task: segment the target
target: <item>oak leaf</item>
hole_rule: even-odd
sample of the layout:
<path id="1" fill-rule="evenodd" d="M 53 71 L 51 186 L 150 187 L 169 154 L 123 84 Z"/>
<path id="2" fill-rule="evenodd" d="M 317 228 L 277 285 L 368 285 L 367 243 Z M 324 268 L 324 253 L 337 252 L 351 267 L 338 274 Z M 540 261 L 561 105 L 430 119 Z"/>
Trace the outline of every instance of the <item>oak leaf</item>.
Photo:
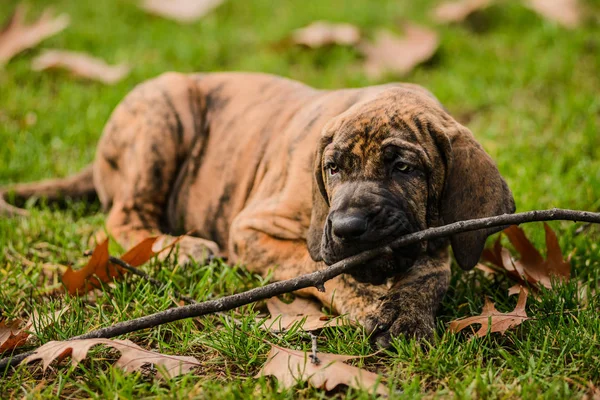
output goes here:
<path id="1" fill-rule="evenodd" d="M 374 42 L 366 42 L 360 45 L 359 49 L 366 58 L 365 63 L 365 70 L 367 75 L 371 78 L 379 78 L 386 73 L 392 73 L 400 75 L 408 74 L 415 66 L 431 58 L 435 53 L 439 45 L 439 39 L 436 32 L 427 28 L 411 23 L 405 23 L 403 27 L 404 29 L 404 36 L 400 37 L 388 31 L 381 30 L 376 33 Z"/>
<path id="2" fill-rule="evenodd" d="M 32 69 L 38 71 L 56 68 L 60 68 L 67 69 L 75 75 L 81 77 L 99 81 L 108 84 L 113 84 L 123 79 L 129 73 L 130 69 L 127 65 L 122 64 L 113 66 L 109 65 L 104 61 L 84 53 L 58 50 L 46 50 L 32 61 Z"/>
<path id="3" fill-rule="evenodd" d="M 307 352 L 289 349 L 274 345 L 271 346 L 267 361 L 255 377 L 272 375 L 279 381 L 282 388 L 292 388 L 299 381 L 305 381 L 315 388 L 322 388 L 329 391 L 340 385 L 345 385 L 356 388 L 372 391 L 381 395 L 388 395 L 388 389 L 379 382 L 381 377 L 375 373 L 346 364 L 345 361 L 356 358 L 352 356 L 323 353 L 316 353 L 319 363 L 314 363 Z"/>
<path id="4" fill-rule="evenodd" d="M 64 307 L 63 309 L 53 312 L 41 315 L 35 310 L 27 321 L 25 322 L 19 319 L 10 322 L 10 323 L 5 320 L 0 321 L 0 353 L 7 351 L 12 350 L 25 344 L 32 334 L 38 334 L 47 326 L 52 323 L 66 311 L 68 310 L 68 307 Z"/>
<path id="5" fill-rule="evenodd" d="M 99 338 L 64 341 L 51 341 L 38 348 L 34 353 L 26 358 L 21 362 L 28 363 L 37 360 L 42 360 L 44 371 L 56 359 L 61 360 L 70 355 L 75 366 L 87 357 L 88 352 L 94 345 L 102 344 L 116 349 L 121 352 L 121 356 L 117 361 L 115 365 L 127 372 L 140 371 L 144 365 L 151 364 L 157 367 L 157 374 L 165 378 L 172 378 L 190 371 L 201 364 L 195 357 L 187 356 L 166 355 L 144 349 L 129 340 L 106 339 Z"/>
<path id="6" fill-rule="evenodd" d="M 102 283 L 110 283 L 115 279 L 120 277 L 127 271 L 122 268 L 114 264 L 109 261 L 110 256 L 108 250 L 108 240 L 105 240 L 95 248 L 86 266 L 78 270 L 73 270 L 70 266 L 65 272 L 62 277 L 62 281 L 68 293 L 72 295 L 83 294 L 100 287 Z M 158 237 L 152 237 L 144 240 L 131 249 L 121 257 L 122 260 L 135 267 L 142 265 L 157 253 L 152 250 L 152 246 Z"/>
<path id="7" fill-rule="evenodd" d="M 10 350 L 12 350 L 25 344 L 29 337 L 30 337 L 30 333 L 25 329 L 19 327 L 24 323 L 20 320 L 15 320 L 9 323 L 6 320 L 0 321 L 0 353 Z"/>
<path id="8" fill-rule="evenodd" d="M 144 0 L 141 7 L 148 12 L 184 23 L 191 23 L 207 14 L 221 4 L 225 0 Z"/>
<path id="9" fill-rule="evenodd" d="M 481 324 L 479 331 L 475 332 L 475 336 L 482 337 L 486 335 L 489 329 L 490 333 L 497 332 L 504 334 L 510 328 L 519 325 L 524 321 L 529 319 L 526 313 L 525 307 L 527 298 L 527 292 L 521 288 L 516 307 L 512 312 L 504 314 L 498 311 L 490 300 L 486 298 L 482 313 L 478 316 L 469 317 L 462 319 L 455 320 L 450 323 L 449 330 L 456 333 L 473 324 Z"/>
<path id="10" fill-rule="evenodd" d="M 567 281 L 570 277 L 571 266 L 570 261 L 572 254 L 564 259 L 555 232 L 544 222 L 547 255 L 546 260 L 527 238 L 523 230 L 515 225 L 508 227 L 503 232 L 520 255 L 519 260 L 514 260 L 507 249 L 502 247 L 499 236 L 492 249 L 485 249 L 482 255 L 482 259 L 501 269 L 506 270 L 511 278 L 523 285 L 527 284 L 543 286 L 547 288 L 552 288 L 552 279 Z M 516 289 L 511 288 L 514 294 Z"/>
<path id="11" fill-rule="evenodd" d="M 437 21 L 443 23 L 451 23 L 460 22 L 466 19 L 470 15 L 491 5 L 494 0 L 459 0 L 457 1 L 451 1 L 438 5 L 433 11 L 433 18 Z"/>
<path id="12" fill-rule="evenodd" d="M 299 328 L 305 331 L 310 331 L 319 329 L 330 326 L 339 326 L 346 325 L 347 320 L 338 317 L 332 318 L 321 312 L 320 306 L 316 302 L 304 298 L 296 297 L 292 303 L 287 304 L 275 297 L 267 300 L 267 307 L 270 313 L 271 317 L 261 324 L 262 328 L 278 332 L 288 330 L 295 324 L 299 324 Z"/>
<path id="13" fill-rule="evenodd" d="M 292 39 L 294 43 L 306 46 L 312 48 L 316 48 L 334 44 L 343 45 L 357 45 L 361 38 L 360 30 L 356 27 L 350 24 L 344 23 L 332 23 L 325 21 L 316 21 L 305 27 L 295 30 L 292 34 Z"/>
<path id="14" fill-rule="evenodd" d="M 22 51 L 35 46 L 45 39 L 56 34 L 66 28 L 69 24 L 69 18 L 65 13 L 54 18 L 50 9 L 44 10 L 39 18 L 34 22 L 28 25 L 25 22 L 26 7 L 22 5 L 18 5 L 4 27 L 0 31 L 0 66 L 8 62 L 14 56 Z"/>

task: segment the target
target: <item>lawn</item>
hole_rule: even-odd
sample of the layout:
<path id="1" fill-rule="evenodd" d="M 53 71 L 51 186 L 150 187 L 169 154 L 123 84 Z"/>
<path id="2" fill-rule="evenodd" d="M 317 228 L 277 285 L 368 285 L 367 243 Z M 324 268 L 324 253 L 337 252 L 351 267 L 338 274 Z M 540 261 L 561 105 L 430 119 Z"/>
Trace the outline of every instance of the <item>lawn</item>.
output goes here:
<path id="1" fill-rule="evenodd" d="M 435 25 L 428 12 L 437 1 L 427 0 L 330 0 L 230 0 L 196 23 L 185 26 L 140 12 L 134 1 L 118 0 L 97 1 L 55 0 L 53 9 L 70 14 L 71 26 L 30 51 L 20 54 L 0 71 L 0 185 L 72 174 L 93 160 L 95 144 L 112 109 L 137 83 L 166 71 L 259 71 L 282 75 L 322 88 L 356 87 L 399 79 L 423 85 L 433 92 L 457 119 L 468 126 L 493 158 L 513 191 L 518 211 L 556 207 L 599 211 L 600 203 L 600 2 L 587 1 L 589 19 L 574 31 L 545 20 L 512 0 L 490 8 L 474 21 L 459 25 Z M 461 398 L 578 398 L 586 395 L 589 384 L 600 384 L 600 298 L 577 299 L 577 284 L 597 291 L 600 277 L 600 230 L 594 226 L 578 234 L 576 223 L 552 223 L 565 254 L 575 251 L 572 261 L 573 280 L 528 300 L 527 313 L 534 318 L 505 334 L 469 340 L 470 335 L 447 332 L 449 320 L 479 314 L 486 295 L 503 311 L 513 310 L 517 297 L 506 294 L 511 282 L 503 277 L 490 278 L 478 271 L 465 273 L 454 267 L 452 286 L 440 310 L 436 340 L 425 348 L 399 337 L 390 351 L 361 359 L 354 364 L 381 373 L 395 398 L 454 396 Z M 220 261 L 183 268 L 152 261 L 143 270 L 168 285 L 162 292 L 134 276 L 115 284 L 95 298 L 48 294 L 51 288 L 60 286 L 56 271 L 67 265 L 83 266 L 90 236 L 104 224 L 97 205 L 70 204 L 65 211 L 36 206 L 26 219 L 0 219 L 0 308 L 3 317 L 18 318 L 36 311 L 43 313 L 69 305 L 71 309 L 24 349 L 52 340 L 59 340 L 177 305 L 172 288 L 203 301 L 264 284 L 260 278 Z M 254 379 L 270 348 L 263 340 L 300 349 L 310 349 L 310 339 L 297 331 L 275 336 L 260 330 L 253 321 L 261 307 L 248 305 L 231 313 L 238 323 L 223 315 L 183 321 L 126 336 L 146 348 L 172 354 L 196 356 L 203 364 L 197 371 L 166 382 L 141 374 L 127 375 L 112 366 L 117 354 L 100 349 L 76 368 L 62 363 L 43 372 L 37 367 L 19 367 L 18 372 L 0 371 L 0 398 L 133 398 L 152 397 L 243 398 L 257 396 L 268 398 L 322 398 L 331 394 L 304 386 L 278 393 L 274 379 Z M 363 72 L 358 51 L 341 47 L 313 50 L 278 44 L 293 30 L 318 19 L 354 23 L 370 36 L 379 28 L 398 30 L 398 22 L 405 18 L 435 28 L 442 42 L 435 57 L 405 77 L 388 76 L 378 81 L 369 80 Z M 134 66 L 131 75 L 113 87 L 76 79 L 63 72 L 35 72 L 30 69 L 31 58 L 43 48 L 58 48 L 90 52 L 112 63 L 126 62 Z M 366 333 L 359 328 L 324 329 L 318 337 L 319 351 L 358 355 L 373 354 Z M 525 229 L 539 249 L 544 249 L 542 224 L 528 224 Z M 345 388 L 332 393 L 341 398 L 369 398 L 370 393 Z M 42 0 L 29 0 L 32 18 L 49 2 Z M 17 1 L 9 0 L 0 7 L 0 19 L 4 21 Z"/>

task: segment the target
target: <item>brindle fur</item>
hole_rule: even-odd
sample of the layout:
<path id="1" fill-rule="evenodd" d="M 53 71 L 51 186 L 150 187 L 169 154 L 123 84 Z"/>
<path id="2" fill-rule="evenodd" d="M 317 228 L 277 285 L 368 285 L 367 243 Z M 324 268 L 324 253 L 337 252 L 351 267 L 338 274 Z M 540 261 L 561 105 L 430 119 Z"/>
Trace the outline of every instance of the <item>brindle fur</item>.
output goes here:
<path id="1" fill-rule="evenodd" d="M 425 89 L 409 84 L 390 84 L 359 89 L 320 91 L 290 80 L 262 74 L 231 73 L 193 74 L 166 73 L 135 88 L 115 110 L 104 130 L 93 166 L 70 181 L 59 180 L 13 187 L 16 197 L 68 195 L 74 197 L 95 190 L 108 214 L 106 227 L 126 248 L 150 235 L 195 232 L 180 241 L 180 261 L 202 258 L 208 254 L 227 256 L 232 263 L 244 263 L 250 271 L 265 275 L 271 270 L 276 281 L 315 271 L 358 251 L 377 246 L 405 233 L 460 220 L 515 211 L 512 196 L 493 163 L 468 130 L 456 122 Z M 450 266 L 447 240 L 423 244 L 360 267 L 350 275 L 339 276 L 325 284 L 326 292 L 306 288 L 302 294 L 316 296 L 322 303 L 366 326 L 380 345 L 388 345 L 391 336 L 403 334 L 419 337 L 432 336 L 435 312 L 449 284 Z M 349 244 L 331 234 L 331 220 L 358 208 L 370 223 L 362 239 Z M 456 235 L 450 239 L 459 264 L 468 270 L 476 264 L 489 231 Z M 389 164 L 399 157 L 414 167 L 412 171 L 399 175 Z M 329 176 L 323 162 L 334 159 L 340 174 Z"/>

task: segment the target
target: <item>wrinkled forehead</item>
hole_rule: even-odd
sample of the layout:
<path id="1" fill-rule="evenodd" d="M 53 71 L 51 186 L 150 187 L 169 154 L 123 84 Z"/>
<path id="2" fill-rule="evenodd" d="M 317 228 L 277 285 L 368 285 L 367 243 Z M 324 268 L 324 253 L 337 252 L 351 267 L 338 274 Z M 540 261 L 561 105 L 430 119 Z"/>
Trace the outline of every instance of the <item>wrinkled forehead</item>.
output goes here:
<path id="1" fill-rule="evenodd" d="M 405 89 L 387 91 L 369 100 L 355 105 L 345 112 L 337 117 L 330 126 L 327 133 L 331 136 L 331 144 L 327 147 L 326 152 L 351 153 L 363 159 L 373 157 L 385 150 L 389 145 L 417 152 L 425 152 L 435 144 L 431 132 L 442 130 L 449 116 L 436 101 L 428 96 Z"/>

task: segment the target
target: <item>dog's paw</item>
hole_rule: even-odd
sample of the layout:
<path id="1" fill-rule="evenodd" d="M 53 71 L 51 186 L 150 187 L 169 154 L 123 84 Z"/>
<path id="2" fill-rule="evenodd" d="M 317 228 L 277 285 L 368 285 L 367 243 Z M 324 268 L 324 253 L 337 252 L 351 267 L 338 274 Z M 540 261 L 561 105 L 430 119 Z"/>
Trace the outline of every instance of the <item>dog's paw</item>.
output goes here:
<path id="1" fill-rule="evenodd" d="M 390 300 L 383 303 L 372 315 L 368 316 L 364 325 L 367 330 L 371 334 L 370 339 L 373 344 L 381 348 L 389 348 L 393 337 L 404 336 L 409 339 L 414 338 L 418 340 L 426 340 L 431 341 L 433 337 L 435 325 L 435 317 L 429 312 L 421 307 L 407 304 L 401 305 L 396 301 Z"/>
<path id="2" fill-rule="evenodd" d="M 200 238 L 188 236 L 176 237 L 168 235 L 162 235 L 155 243 L 153 247 L 153 251 L 160 251 L 159 258 L 164 260 L 176 254 L 178 264 L 184 266 L 191 264 L 194 261 L 200 263 L 208 262 L 213 258 L 220 254 L 219 246 L 215 242 Z"/>

